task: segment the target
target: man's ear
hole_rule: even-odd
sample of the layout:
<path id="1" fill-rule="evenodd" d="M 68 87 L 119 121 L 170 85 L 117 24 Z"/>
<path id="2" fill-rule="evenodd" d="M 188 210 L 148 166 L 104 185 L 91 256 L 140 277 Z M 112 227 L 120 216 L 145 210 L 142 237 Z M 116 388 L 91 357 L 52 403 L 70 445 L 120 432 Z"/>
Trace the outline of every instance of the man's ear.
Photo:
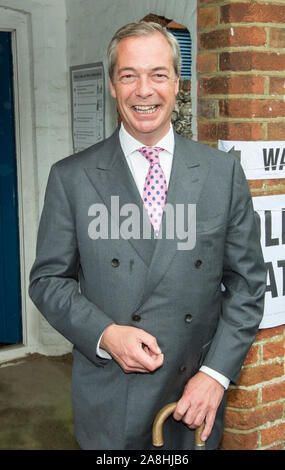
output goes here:
<path id="1" fill-rule="evenodd" d="M 110 78 L 109 76 L 109 85 L 111 96 L 116 99 L 116 92 L 115 87 L 111 79 Z"/>
<path id="2" fill-rule="evenodd" d="M 175 95 L 177 95 L 179 91 L 180 75 L 179 75 L 176 80 L 175 87 Z"/>

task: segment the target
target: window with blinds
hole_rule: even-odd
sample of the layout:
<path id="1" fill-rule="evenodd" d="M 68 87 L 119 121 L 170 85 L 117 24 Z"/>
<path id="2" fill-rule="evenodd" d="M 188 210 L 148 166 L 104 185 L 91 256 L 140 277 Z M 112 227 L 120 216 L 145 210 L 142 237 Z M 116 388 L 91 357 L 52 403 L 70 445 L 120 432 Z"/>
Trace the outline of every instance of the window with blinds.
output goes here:
<path id="1" fill-rule="evenodd" d="M 169 31 L 175 36 L 179 43 L 181 52 L 182 59 L 182 63 L 181 78 L 184 79 L 190 79 L 191 77 L 192 54 L 192 42 L 190 34 L 188 30 L 180 29 L 168 28 Z"/>

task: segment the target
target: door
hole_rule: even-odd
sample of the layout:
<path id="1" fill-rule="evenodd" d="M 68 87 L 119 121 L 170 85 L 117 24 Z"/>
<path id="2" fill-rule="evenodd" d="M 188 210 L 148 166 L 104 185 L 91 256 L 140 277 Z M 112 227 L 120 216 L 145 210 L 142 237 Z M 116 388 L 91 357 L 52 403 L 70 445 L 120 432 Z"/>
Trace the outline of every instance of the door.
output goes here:
<path id="1" fill-rule="evenodd" d="M 18 205 L 17 182 L 17 172 L 15 138 L 13 94 L 13 70 L 11 40 L 11 33 L 7 32 L 0 32 L 0 343 L 9 344 L 22 343 L 21 300 L 19 246 Z"/>

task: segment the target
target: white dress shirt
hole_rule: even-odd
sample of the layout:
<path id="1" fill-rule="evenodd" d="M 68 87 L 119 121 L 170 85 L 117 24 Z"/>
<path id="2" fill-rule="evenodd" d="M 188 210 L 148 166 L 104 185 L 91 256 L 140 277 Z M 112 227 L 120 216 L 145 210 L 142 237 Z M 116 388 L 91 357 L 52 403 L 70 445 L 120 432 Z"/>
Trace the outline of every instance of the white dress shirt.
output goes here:
<path id="1" fill-rule="evenodd" d="M 145 157 L 137 150 L 144 145 L 131 136 L 125 129 L 122 122 L 119 134 L 120 143 L 127 162 L 139 192 L 142 198 L 145 179 L 149 169 L 149 163 Z M 164 149 L 159 155 L 160 163 L 166 178 L 167 186 L 169 183 L 173 159 L 174 147 L 174 135 L 172 126 L 171 124 L 169 132 L 154 146 L 160 147 Z M 230 381 L 220 373 L 206 366 L 202 366 L 200 370 L 215 379 L 227 390 Z M 102 336 L 101 334 L 97 347 L 97 355 L 104 358 L 112 359 L 112 357 L 104 350 L 99 347 L 100 341 Z"/>

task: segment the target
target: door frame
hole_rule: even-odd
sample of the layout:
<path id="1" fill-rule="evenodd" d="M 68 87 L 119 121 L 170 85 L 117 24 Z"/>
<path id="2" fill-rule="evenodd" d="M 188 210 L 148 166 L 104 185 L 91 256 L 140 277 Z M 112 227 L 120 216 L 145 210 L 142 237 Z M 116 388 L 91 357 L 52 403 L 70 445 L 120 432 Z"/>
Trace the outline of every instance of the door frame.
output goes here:
<path id="1" fill-rule="evenodd" d="M 38 214 L 36 202 L 37 198 L 36 175 L 35 140 L 33 108 L 33 78 L 31 72 L 32 57 L 30 16 L 26 13 L 10 9 L 6 7 L 0 7 L 0 31 L 11 32 L 13 64 L 14 100 L 15 130 L 18 194 L 19 238 L 21 295 L 21 307 L 23 338 L 21 345 L 13 345 L 0 349 L 0 364 L 26 355 L 33 351 L 33 346 L 38 343 L 39 333 L 39 319 L 36 310 L 28 296 L 29 273 L 35 256 L 36 236 Z"/>

